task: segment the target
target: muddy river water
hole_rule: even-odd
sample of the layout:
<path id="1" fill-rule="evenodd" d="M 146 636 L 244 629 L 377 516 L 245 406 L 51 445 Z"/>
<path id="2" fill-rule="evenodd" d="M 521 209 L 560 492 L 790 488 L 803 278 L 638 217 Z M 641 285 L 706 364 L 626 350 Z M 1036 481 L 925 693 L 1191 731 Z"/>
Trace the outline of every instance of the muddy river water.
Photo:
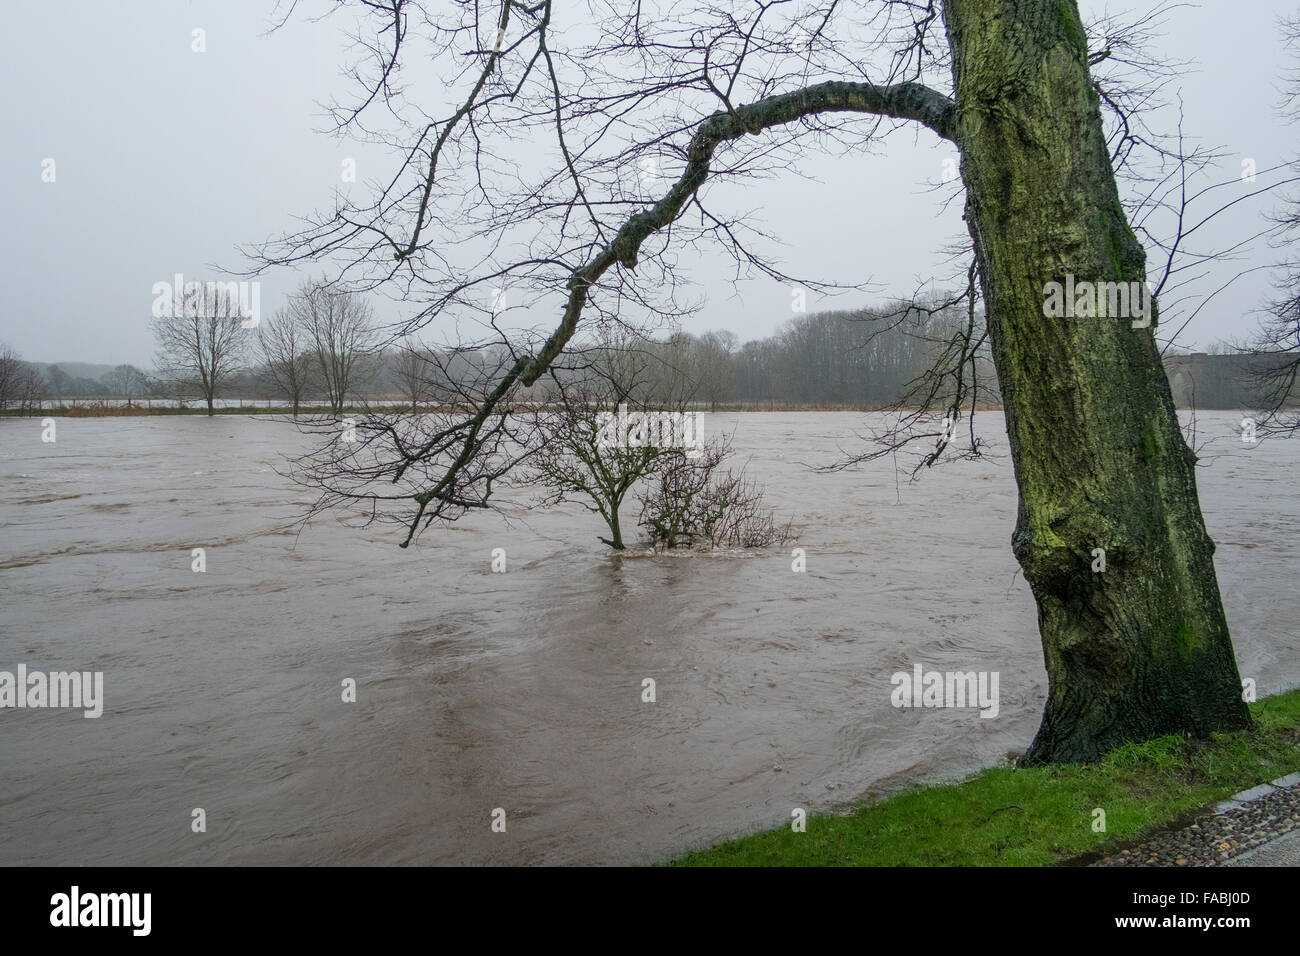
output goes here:
<path id="1" fill-rule="evenodd" d="M 286 423 L 236 416 L 57 420 L 57 441 L 42 443 L 39 419 L 0 419 L 0 669 L 102 671 L 103 716 L 88 720 L 76 709 L 0 709 L 0 864 L 466 864 L 647 862 L 789 819 L 793 807 L 823 810 L 915 780 L 954 777 L 1025 748 L 1036 729 L 1047 687 L 1031 597 L 1009 550 L 1016 494 L 1000 416 L 986 415 L 982 433 L 1004 457 L 942 467 L 912 485 L 887 460 L 828 475 L 808 470 L 855 446 L 866 416 L 852 413 L 751 413 L 707 416 L 706 432 L 735 429 L 733 443 L 781 516 L 793 516 L 807 571 L 794 573 L 789 549 L 746 555 L 614 556 L 598 542 L 599 520 L 576 504 L 537 512 L 520 493 L 502 514 L 475 514 L 403 551 L 392 528 L 347 528 L 339 516 L 317 519 L 298 535 L 289 525 L 307 498 L 275 470 L 305 441 Z M 1265 694 L 1300 686 L 1300 480 L 1300 442 L 1242 443 L 1233 428 L 1240 415 L 1200 414 L 1201 497 L 1242 672 Z M 924 669 L 999 673 L 998 716 L 971 709 L 910 709 L 891 706 L 892 673 Z M 506 573 L 492 573 L 494 548 L 506 551 Z M 202 547 L 206 571 L 192 571 L 192 549 Z M 494 809 L 505 810 L 505 833 L 492 830 Z M 643 701 L 644 679 L 654 679 L 655 701 Z M 356 682 L 356 702 L 342 700 L 347 679 Z M 194 832 L 195 809 L 203 809 L 206 832 Z"/>

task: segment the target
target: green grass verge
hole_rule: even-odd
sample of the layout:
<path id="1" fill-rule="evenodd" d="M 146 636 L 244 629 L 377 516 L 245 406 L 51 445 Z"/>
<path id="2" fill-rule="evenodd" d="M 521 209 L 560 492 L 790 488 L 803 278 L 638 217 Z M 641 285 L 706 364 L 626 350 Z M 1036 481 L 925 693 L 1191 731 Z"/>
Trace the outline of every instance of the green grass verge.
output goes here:
<path id="1" fill-rule="evenodd" d="M 692 866 L 1042 866 L 1122 845 L 1241 790 L 1300 769 L 1300 689 L 1250 705 L 1257 722 L 1250 731 L 1218 734 L 1208 741 L 1171 736 L 1118 749 L 1093 766 L 1071 765 L 1017 769 L 1008 767 L 986 769 L 958 783 L 920 786 L 880 802 L 857 805 L 846 814 L 809 816 L 804 833 L 793 832 L 789 824 L 686 855 L 669 865 Z M 1106 833 L 1092 832 L 1093 808 L 1106 810 Z"/>

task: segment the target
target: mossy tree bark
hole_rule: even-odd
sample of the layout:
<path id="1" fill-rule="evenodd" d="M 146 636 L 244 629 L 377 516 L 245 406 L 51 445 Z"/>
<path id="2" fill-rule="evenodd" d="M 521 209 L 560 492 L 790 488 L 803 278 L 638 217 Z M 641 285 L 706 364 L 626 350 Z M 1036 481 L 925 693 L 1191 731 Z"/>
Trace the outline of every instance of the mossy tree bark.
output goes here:
<path id="1" fill-rule="evenodd" d="M 974 244 L 1020 498 L 1013 548 L 1038 605 L 1039 625 L 1050 685 L 1044 718 L 1025 763 L 1090 761 L 1121 743 L 1179 731 L 1199 735 L 1249 724 L 1213 564 L 1213 547 L 1199 509 L 1192 455 L 1183 438 L 1151 325 L 1134 328 L 1134 317 L 1047 318 L 1043 311 L 1048 282 L 1146 282 L 1145 255 L 1122 210 L 1089 68 L 1085 36 L 1075 0 L 946 0 L 943 14 L 951 48 L 957 108 L 956 136 L 967 197 L 965 216 Z M 1105 571 L 1093 571 L 1094 549 L 1105 550 Z"/>

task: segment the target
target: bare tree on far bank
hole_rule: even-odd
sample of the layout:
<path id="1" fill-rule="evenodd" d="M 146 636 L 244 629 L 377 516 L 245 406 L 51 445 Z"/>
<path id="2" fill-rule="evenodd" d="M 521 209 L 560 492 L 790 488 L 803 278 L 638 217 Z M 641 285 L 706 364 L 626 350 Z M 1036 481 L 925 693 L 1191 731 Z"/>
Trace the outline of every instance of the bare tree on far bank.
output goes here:
<path id="1" fill-rule="evenodd" d="M 719 404 L 733 397 L 735 390 L 735 378 L 733 358 L 739 347 L 739 338 L 731 331 L 714 331 L 703 334 L 696 342 L 697 361 L 696 366 L 700 382 L 701 397 L 708 402 L 711 411 L 716 411 Z"/>
<path id="2" fill-rule="evenodd" d="M 243 327 L 244 316 L 236 299 L 218 283 L 192 283 L 183 290 L 177 289 L 171 308 L 153 318 L 152 325 L 157 351 L 156 363 L 159 375 L 176 395 L 185 390 L 195 389 L 206 403 L 209 416 L 214 415 L 214 400 L 217 390 L 243 367 L 248 341 L 248 330 Z"/>
<path id="3" fill-rule="evenodd" d="M 290 320 L 298 326 L 304 337 L 304 343 L 314 356 L 320 385 L 324 390 L 332 414 L 336 416 L 341 413 L 354 389 L 359 386 L 370 372 L 369 361 L 377 349 L 380 336 L 372 318 L 373 312 L 368 302 L 358 293 L 336 288 L 326 283 L 307 281 L 290 300 L 286 308 Z"/>
<path id="4" fill-rule="evenodd" d="M 20 354 L 9 346 L 0 344 L 0 411 L 14 406 L 25 412 L 31 413 L 40 408 L 46 393 L 46 384 L 44 378 L 36 368 L 22 359 Z"/>
<path id="5" fill-rule="evenodd" d="M 308 332 L 293 316 L 289 310 L 280 309 L 267 321 L 257 327 L 257 340 L 264 364 L 263 376 L 282 396 L 291 402 L 293 417 L 298 418 L 301 401 L 310 383 L 315 360 L 309 345 L 311 341 Z"/>
<path id="6" fill-rule="evenodd" d="M 0 344 L 0 410 L 4 409 L 18 396 L 19 384 L 25 364 L 18 352 L 6 345 Z"/>
<path id="7" fill-rule="evenodd" d="M 122 364 L 115 367 L 103 375 L 101 380 L 113 397 L 125 398 L 129 403 L 133 398 L 144 395 L 149 391 L 151 384 L 147 375 L 135 366 L 128 364 Z"/>
<path id="8" fill-rule="evenodd" d="M 1292 436 L 1300 432 L 1300 335 L 1300 256 L 1294 252 L 1300 239 L 1300 193 L 1285 197 L 1282 211 L 1275 218 L 1275 244 L 1286 251 L 1275 282 L 1276 297 L 1269 305 L 1259 331 L 1244 351 L 1254 356 L 1253 373 L 1260 390 L 1263 409 L 1258 427 L 1259 433 Z M 1284 93 L 1282 112 L 1294 122 L 1300 118 L 1300 14 L 1284 21 L 1281 27 L 1294 62 Z M 1300 171 L 1300 159 L 1295 164 Z"/>
<path id="9" fill-rule="evenodd" d="M 402 396 L 410 401 L 411 414 L 417 414 L 421 403 L 428 400 L 432 392 L 432 375 L 436 366 L 431 360 L 428 348 L 422 346 L 416 342 L 404 342 L 398 348 L 391 361 L 391 375 L 400 389 Z"/>

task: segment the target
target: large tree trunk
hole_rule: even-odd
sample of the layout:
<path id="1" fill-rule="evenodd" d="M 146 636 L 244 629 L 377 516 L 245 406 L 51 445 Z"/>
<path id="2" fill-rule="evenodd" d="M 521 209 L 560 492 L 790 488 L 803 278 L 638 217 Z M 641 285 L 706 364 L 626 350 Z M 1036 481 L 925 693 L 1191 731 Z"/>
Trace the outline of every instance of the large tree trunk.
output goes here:
<path id="1" fill-rule="evenodd" d="M 952 52 L 968 228 L 974 242 L 1020 499 L 1012 546 L 1037 602 L 1041 637 L 1051 685 L 1042 724 L 1024 762 L 1088 762 L 1121 743 L 1182 731 L 1200 736 L 1249 723 L 1195 485 L 1194 456 L 1183 439 L 1151 326 L 1134 329 L 1133 318 L 1049 318 L 1044 315 L 1045 285 L 1050 282 L 1145 281 L 1145 255 L 1122 210 L 1087 63 L 1086 41 L 1075 0 L 947 0 L 943 9 Z M 1105 572 L 1092 571 L 1095 548 L 1105 549 Z"/>

